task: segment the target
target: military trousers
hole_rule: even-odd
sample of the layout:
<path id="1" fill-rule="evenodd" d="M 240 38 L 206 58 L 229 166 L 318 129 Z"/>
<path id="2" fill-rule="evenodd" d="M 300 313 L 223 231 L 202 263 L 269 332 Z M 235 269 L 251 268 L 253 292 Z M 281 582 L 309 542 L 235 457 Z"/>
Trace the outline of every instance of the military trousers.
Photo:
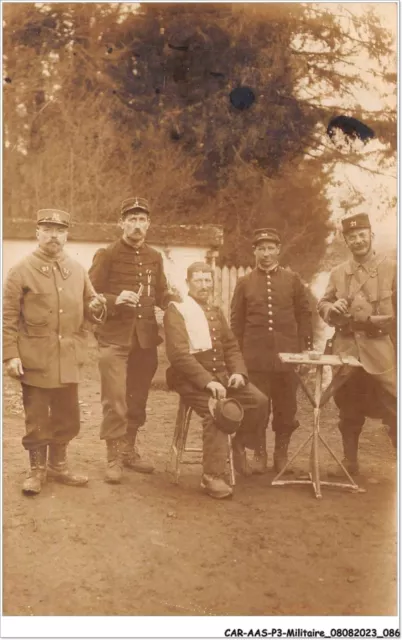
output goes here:
<path id="1" fill-rule="evenodd" d="M 215 476 L 222 476 L 225 472 L 228 453 L 228 435 L 218 429 L 214 420 L 209 411 L 208 402 L 211 395 L 208 391 L 194 389 L 194 391 L 186 391 L 180 394 L 185 403 L 190 406 L 202 418 L 203 432 L 203 473 Z M 243 446 L 251 449 L 255 449 L 257 435 L 267 420 L 268 408 L 268 401 L 265 395 L 258 390 L 253 384 L 249 383 L 239 389 L 227 389 L 227 397 L 234 397 L 242 406 L 244 410 L 244 419 L 234 438 Z"/>
<path id="2" fill-rule="evenodd" d="M 143 349 L 137 344 L 130 346 L 123 346 L 99 342 L 99 368 L 101 380 L 101 399 L 103 411 L 103 419 L 101 424 L 100 439 L 113 439 L 122 437 L 127 434 L 135 436 L 139 428 L 146 423 L 146 405 L 152 380 L 155 374 L 158 364 L 156 347 Z"/>
<path id="3" fill-rule="evenodd" d="M 268 425 L 269 415 L 272 410 L 272 429 L 276 433 L 290 436 L 293 431 L 300 425 L 296 419 L 297 407 L 297 401 L 296 397 L 298 385 L 298 379 L 294 371 L 271 371 L 273 372 L 249 371 L 249 380 L 262 392 L 267 396 L 270 402 L 270 410 L 263 431 L 265 430 Z M 264 432 L 260 437 L 265 438 Z"/>
<path id="4" fill-rule="evenodd" d="M 367 417 L 380 418 L 389 429 L 389 436 L 396 447 L 397 433 L 397 401 L 395 396 L 389 392 L 376 380 L 375 376 L 368 374 L 362 367 L 354 370 L 344 384 L 334 393 L 334 399 L 339 411 L 339 430 L 344 434 L 352 433 L 360 434 Z"/>
<path id="5" fill-rule="evenodd" d="M 80 426 L 80 415 L 78 395 L 78 384 L 70 384 L 57 388 L 40 388 L 22 383 L 22 395 L 25 417 L 26 433 L 22 439 L 23 447 L 28 450 L 51 444 L 66 444 L 79 434 Z"/>

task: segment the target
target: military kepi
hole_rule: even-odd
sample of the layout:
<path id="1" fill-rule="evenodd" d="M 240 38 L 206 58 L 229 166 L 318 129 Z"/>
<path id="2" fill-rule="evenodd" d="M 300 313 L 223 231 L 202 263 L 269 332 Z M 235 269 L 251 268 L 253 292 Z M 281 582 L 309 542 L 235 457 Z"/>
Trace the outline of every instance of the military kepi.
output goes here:
<path id="1" fill-rule="evenodd" d="M 255 246 L 259 243 L 265 241 L 276 242 L 274 243 L 280 244 L 281 242 L 280 236 L 277 230 L 273 228 L 264 228 L 262 229 L 258 229 L 254 231 L 253 242 L 253 246 Z"/>
<path id="2" fill-rule="evenodd" d="M 235 398 L 215 399 L 211 397 L 208 401 L 208 406 L 211 416 L 215 419 L 216 427 L 225 433 L 229 434 L 233 434 L 239 429 L 244 417 L 244 410 L 242 406 Z"/>
<path id="3" fill-rule="evenodd" d="M 341 221 L 343 234 L 356 229 L 371 228 L 369 216 L 365 213 L 355 214 L 355 215 L 344 218 Z"/>
<path id="4" fill-rule="evenodd" d="M 37 224 L 57 224 L 62 226 L 69 227 L 70 219 L 70 215 L 66 212 L 61 210 L 53 209 L 42 209 L 37 212 Z"/>
<path id="5" fill-rule="evenodd" d="M 138 197 L 133 197 L 127 199 L 122 202 L 121 209 L 121 213 L 120 211 L 122 217 L 128 214 L 129 212 L 139 210 L 137 211 L 142 211 L 148 214 L 150 213 L 150 209 L 148 201 L 146 199 Z"/>

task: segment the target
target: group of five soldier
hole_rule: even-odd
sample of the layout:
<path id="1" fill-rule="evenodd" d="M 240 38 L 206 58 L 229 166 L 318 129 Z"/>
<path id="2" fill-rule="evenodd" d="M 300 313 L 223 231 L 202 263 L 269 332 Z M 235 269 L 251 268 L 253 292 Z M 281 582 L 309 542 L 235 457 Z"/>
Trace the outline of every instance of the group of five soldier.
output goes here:
<path id="1" fill-rule="evenodd" d="M 80 426 L 78 393 L 79 371 L 84 360 L 87 331 L 92 324 L 98 342 L 103 416 L 99 437 L 107 443 L 106 482 L 120 483 L 124 468 L 151 474 L 155 467 L 140 455 L 136 441 L 139 429 L 145 424 L 148 394 L 157 366 L 157 347 L 160 342 L 154 307 L 163 308 L 167 358 L 170 363 L 166 381 L 203 420 L 203 471 L 201 486 L 210 497 L 228 498 L 233 492 L 225 478 L 228 440 L 211 411 L 209 399 L 235 398 L 244 410 L 244 418 L 232 441 L 235 470 L 241 474 L 263 473 L 267 467 L 266 432 L 271 412 L 275 436 L 274 467 L 280 472 L 286 464 L 291 435 L 297 427 L 297 378 L 293 370 L 279 361 L 278 352 L 297 352 L 313 348 L 312 314 L 306 288 L 297 273 L 279 265 L 282 241 L 276 229 L 258 229 L 252 238 L 256 267 L 238 282 L 232 298 L 230 327 L 220 308 L 212 303 L 213 270 L 207 263 L 195 263 L 187 269 L 188 296 L 182 298 L 167 285 L 161 254 L 144 242 L 150 225 L 150 207 L 144 198 L 130 198 L 122 203 L 119 221 L 122 232 L 120 239 L 95 254 L 88 276 L 83 267 L 65 253 L 70 214 L 56 210 L 40 210 L 37 215 L 37 249 L 9 271 L 4 289 L 3 357 L 7 373 L 21 382 L 26 429 L 22 442 L 30 457 L 30 471 L 23 485 L 23 493 L 30 495 L 39 493 L 48 475 L 65 484 L 80 486 L 86 484 L 89 478 L 72 473 L 67 463 L 67 445 L 78 434 Z M 346 464 L 352 473 L 358 473 L 358 438 L 367 415 L 382 418 L 396 447 L 396 352 L 395 348 L 396 286 L 395 261 L 374 254 L 369 216 L 361 214 L 342 220 L 344 237 L 351 252 L 351 259 L 332 270 L 326 292 L 318 304 L 319 315 L 334 329 L 333 352 L 356 355 L 362 365 L 335 394 Z M 246 448 L 255 452 L 251 465 L 246 454 Z"/>

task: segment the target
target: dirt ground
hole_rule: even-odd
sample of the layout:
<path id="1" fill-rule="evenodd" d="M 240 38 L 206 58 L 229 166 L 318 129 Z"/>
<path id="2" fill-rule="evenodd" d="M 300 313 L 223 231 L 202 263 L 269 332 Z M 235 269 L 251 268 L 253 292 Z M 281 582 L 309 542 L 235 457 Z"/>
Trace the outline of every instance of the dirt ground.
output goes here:
<path id="1" fill-rule="evenodd" d="M 310 486 L 271 487 L 272 474 L 237 479 L 234 499 L 216 502 L 199 492 L 201 467 L 197 464 L 183 466 L 179 486 L 173 485 L 166 470 L 177 408 L 177 396 L 164 388 L 164 361 L 160 365 L 150 397 L 148 423 L 140 438 L 141 452 L 156 463 L 156 471 L 151 477 L 127 471 L 123 484 L 115 486 L 104 483 L 105 449 L 98 436 L 101 414 L 98 373 L 93 352 L 81 387 L 82 433 L 70 446 L 71 466 L 90 475 L 90 482 L 87 488 L 71 488 L 49 482 L 38 497 L 28 498 L 21 495 L 21 486 L 27 467 L 27 456 L 22 448 L 23 418 L 17 383 L 4 378 L 3 515 L 3 614 L 8 615 L 270 615 L 397 615 L 396 457 L 381 424 L 373 421 L 367 424 L 361 439 L 361 458 L 365 473 L 359 483 L 368 490 L 363 495 L 323 487 L 323 500 L 315 500 Z M 336 413 L 332 403 L 323 413 L 322 433 L 340 455 L 340 440 L 336 427 Z M 292 440 L 291 451 L 305 438 L 311 425 L 311 410 L 301 398 L 299 415 L 302 425 Z M 321 453 L 324 476 L 330 462 L 326 453 Z M 201 434 L 194 419 L 193 438 L 197 441 Z M 269 435 L 269 455 L 272 460 L 272 433 Z M 307 467 L 307 453 L 297 465 Z"/>

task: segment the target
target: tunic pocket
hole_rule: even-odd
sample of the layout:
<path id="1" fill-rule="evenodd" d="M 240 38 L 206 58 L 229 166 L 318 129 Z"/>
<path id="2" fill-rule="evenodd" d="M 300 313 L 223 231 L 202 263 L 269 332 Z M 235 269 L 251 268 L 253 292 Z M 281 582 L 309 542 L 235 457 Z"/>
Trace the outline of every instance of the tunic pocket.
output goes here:
<path id="1" fill-rule="evenodd" d="M 48 336 L 41 336 L 20 334 L 18 341 L 18 349 L 23 368 L 29 370 L 44 371 L 47 366 L 49 357 L 48 344 Z"/>
<path id="2" fill-rule="evenodd" d="M 52 295 L 48 293 L 37 293 L 29 292 L 24 296 L 23 315 L 26 324 L 30 331 L 29 330 L 30 335 L 46 335 L 43 333 L 31 333 L 33 327 L 46 327 L 49 319 L 49 315 L 52 311 L 51 304 Z"/>

